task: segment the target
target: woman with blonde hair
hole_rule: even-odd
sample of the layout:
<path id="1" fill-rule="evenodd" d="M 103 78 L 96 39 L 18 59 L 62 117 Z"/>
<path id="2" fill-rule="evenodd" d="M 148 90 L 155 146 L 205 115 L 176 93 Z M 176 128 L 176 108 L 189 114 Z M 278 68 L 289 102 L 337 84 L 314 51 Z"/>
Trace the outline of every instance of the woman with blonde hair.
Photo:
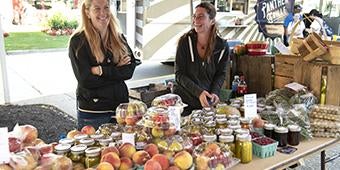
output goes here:
<path id="1" fill-rule="evenodd" d="M 77 107 L 78 129 L 86 125 L 91 125 L 97 128 L 103 123 L 116 122 L 114 118 L 116 107 L 121 103 L 128 102 L 128 88 L 124 81 L 130 79 L 134 72 L 137 62 L 120 29 L 117 18 L 111 13 L 109 0 L 84 0 L 81 7 L 81 12 L 82 22 L 78 28 L 71 37 L 69 43 L 69 55 L 74 73 L 78 83 L 76 94 L 77 102 Z"/>
<path id="2" fill-rule="evenodd" d="M 188 106 L 183 111 L 182 116 L 186 116 L 190 114 L 192 110 L 217 104 L 219 101 L 219 94 L 225 79 L 228 60 L 229 49 L 225 41 L 218 34 L 217 24 L 215 19 L 216 15 L 216 10 L 212 4 L 206 2 L 202 2 L 195 7 L 195 12 L 193 18 L 193 29 L 190 30 L 181 37 L 178 43 L 175 64 L 175 75 L 176 83 L 174 89 L 174 93 L 178 94 Z"/>

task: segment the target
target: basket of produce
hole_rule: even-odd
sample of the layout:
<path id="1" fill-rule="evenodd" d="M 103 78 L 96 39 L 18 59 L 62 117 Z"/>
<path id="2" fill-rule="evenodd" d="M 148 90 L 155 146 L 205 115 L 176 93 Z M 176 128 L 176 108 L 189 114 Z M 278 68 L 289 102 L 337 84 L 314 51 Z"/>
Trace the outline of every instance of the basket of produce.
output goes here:
<path id="1" fill-rule="evenodd" d="M 264 137 L 266 136 L 262 137 L 256 138 L 252 140 L 253 148 L 252 146 L 253 154 L 256 155 L 256 156 L 261 158 L 265 158 L 269 157 L 274 156 L 274 155 L 276 151 L 277 145 L 278 147 L 278 142 L 268 137 Z"/>
<path id="2" fill-rule="evenodd" d="M 246 47 L 249 55 L 255 55 L 253 56 L 260 55 L 265 55 L 269 46 L 269 43 L 264 41 L 251 41 L 246 44 Z"/>

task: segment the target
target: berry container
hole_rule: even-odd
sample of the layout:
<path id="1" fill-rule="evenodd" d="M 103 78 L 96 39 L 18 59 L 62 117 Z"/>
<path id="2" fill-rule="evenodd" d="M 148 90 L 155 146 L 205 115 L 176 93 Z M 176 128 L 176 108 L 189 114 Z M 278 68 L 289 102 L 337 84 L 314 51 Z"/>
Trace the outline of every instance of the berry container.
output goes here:
<path id="1" fill-rule="evenodd" d="M 253 140 L 252 141 L 253 146 L 252 149 L 254 155 L 261 158 L 265 158 L 269 157 L 274 156 L 275 153 L 278 145 L 278 142 L 270 138 L 264 136 L 264 137 L 257 138 Z M 264 141 L 262 140 L 270 141 L 271 143 L 263 145 L 259 144 L 259 141 Z"/>

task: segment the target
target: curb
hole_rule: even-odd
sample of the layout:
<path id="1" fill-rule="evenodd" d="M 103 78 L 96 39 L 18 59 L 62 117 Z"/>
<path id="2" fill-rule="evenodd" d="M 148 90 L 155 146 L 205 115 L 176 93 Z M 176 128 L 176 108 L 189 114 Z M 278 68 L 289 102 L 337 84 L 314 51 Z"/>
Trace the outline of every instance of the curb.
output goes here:
<path id="1" fill-rule="evenodd" d="M 55 48 L 51 49 L 40 49 L 24 50 L 20 50 L 6 51 L 6 54 L 9 55 L 27 54 L 28 53 L 40 53 L 55 52 L 67 51 L 69 49 L 67 48 Z"/>

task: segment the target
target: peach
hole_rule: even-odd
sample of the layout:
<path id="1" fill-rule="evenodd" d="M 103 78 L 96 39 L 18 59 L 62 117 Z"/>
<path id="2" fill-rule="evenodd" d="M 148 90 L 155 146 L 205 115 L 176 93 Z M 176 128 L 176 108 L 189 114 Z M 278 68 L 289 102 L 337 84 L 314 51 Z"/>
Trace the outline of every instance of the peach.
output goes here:
<path id="1" fill-rule="evenodd" d="M 146 161 L 147 161 L 151 158 L 148 152 L 147 152 L 143 150 L 139 151 L 138 151 L 133 154 L 132 159 L 133 162 L 138 165 L 144 165 Z"/>
<path id="2" fill-rule="evenodd" d="M 95 134 L 95 130 L 96 131 L 94 127 L 90 125 L 87 125 L 83 127 L 82 126 L 81 133 L 89 135 L 91 135 Z"/>
<path id="3" fill-rule="evenodd" d="M 121 164 L 119 168 L 119 170 L 128 170 L 132 169 L 133 165 L 133 163 L 131 159 L 127 157 L 122 157 L 121 160 Z"/>
<path id="4" fill-rule="evenodd" d="M 223 164 L 219 163 L 218 163 L 216 168 L 214 169 L 217 170 L 224 170 L 225 168 L 225 166 Z"/>
<path id="5" fill-rule="evenodd" d="M 101 152 L 101 155 L 105 155 L 105 154 L 110 152 L 114 152 L 118 155 L 120 155 L 119 150 L 118 151 L 117 147 L 113 146 L 107 146 L 109 147 L 104 147 Z"/>
<path id="6" fill-rule="evenodd" d="M 136 116 L 127 116 L 125 119 L 126 125 L 131 125 L 131 126 L 135 125 L 138 120 Z"/>
<path id="7" fill-rule="evenodd" d="M 81 133 L 81 132 L 75 129 L 72 130 L 67 133 L 67 138 L 74 139 L 74 136 Z"/>
<path id="8" fill-rule="evenodd" d="M 133 154 L 136 152 L 136 148 L 130 143 L 126 143 L 122 144 L 119 148 L 119 152 L 121 157 L 127 157 L 132 158 Z"/>
<path id="9" fill-rule="evenodd" d="M 199 156 L 196 157 L 196 163 L 195 161 L 196 169 L 199 170 L 204 170 L 209 169 L 209 163 L 208 165 L 210 158 L 208 157 L 199 155 Z"/>
<path id="10" fill-rule="evenodd" d="M 151 159 L 147 161 L 144 166 L 144 170 L 162 170 L 162 169 L 161 165 L 156 161 Z"/>
<path id="11" fill-rule="evenodd" d="M 154 155 L 159 153 L 159 151 L 157 145 L 152 143 L 148 143 L 150 144 L 145 145 L 144 150 L 149 153 L 149 154 L 151 157 L 154 156 Z"/>
<path id="12" fill-rule="evenodd" d="M 180 170 L 180 168 L 177 168 L 179 167 L 172 165 L 174 166 L 170 166 L 167 170 Z"/>
<path id="13" fill-rule="evenodd" d="M 23 125 L 21 126 L 20 126 L 22 134 L 26 135 L 25 136 L 24 140 L 23 138 L 23 143 L 24 143 L 28 144 L 33 142 L 37 139 L 38 135 L 38 131 L 37 130 L 34 126 L 30 125 Z"/>
<path id="14" fill-rule="evenodd" d="M 193 158 L 192 157 L 187 151 L 180 151 L 182 152 L 178 152 L 174 157 L 174 165 L 175 165 L 181 169 L 182 170 L 188 169 L 192 166 L 193 162 Z"/>
<path id="15" fill-rule="evenodd" d="M 167 156 L 162 154 L 155 154 L 152 158 L 152 160 L 154 160 L 158 162 L 161 166 L 163 170 L 166 170 L 170 165 L 170 164 L 169 160 Z"/>
<path id="16" fill-rule="evenodd" d="M 100 162 L 107 162 L 111 164 L 114 168 L 119 168 L 119 167 L 121 163 L 121 161 L 118 155 L 114 152 L 108 152 L 110 153 L 105 153 L 107 154 L 103 155 Z"/>
<path id="17" fill-rule="evenodd" d="M 114 168 L 110 163 L 106 162 L 103 162 L 99 163 L 96 169 L 97 170 L 114 170 Z"/>
<path id="18" fill-rule="evenodd" d="M 173 136 L 176 132 L 176 127 L 174 126 L 170 126 L 169 129 L 168 129 L 164 131 L 164 135 L 168 137 Z"/>

